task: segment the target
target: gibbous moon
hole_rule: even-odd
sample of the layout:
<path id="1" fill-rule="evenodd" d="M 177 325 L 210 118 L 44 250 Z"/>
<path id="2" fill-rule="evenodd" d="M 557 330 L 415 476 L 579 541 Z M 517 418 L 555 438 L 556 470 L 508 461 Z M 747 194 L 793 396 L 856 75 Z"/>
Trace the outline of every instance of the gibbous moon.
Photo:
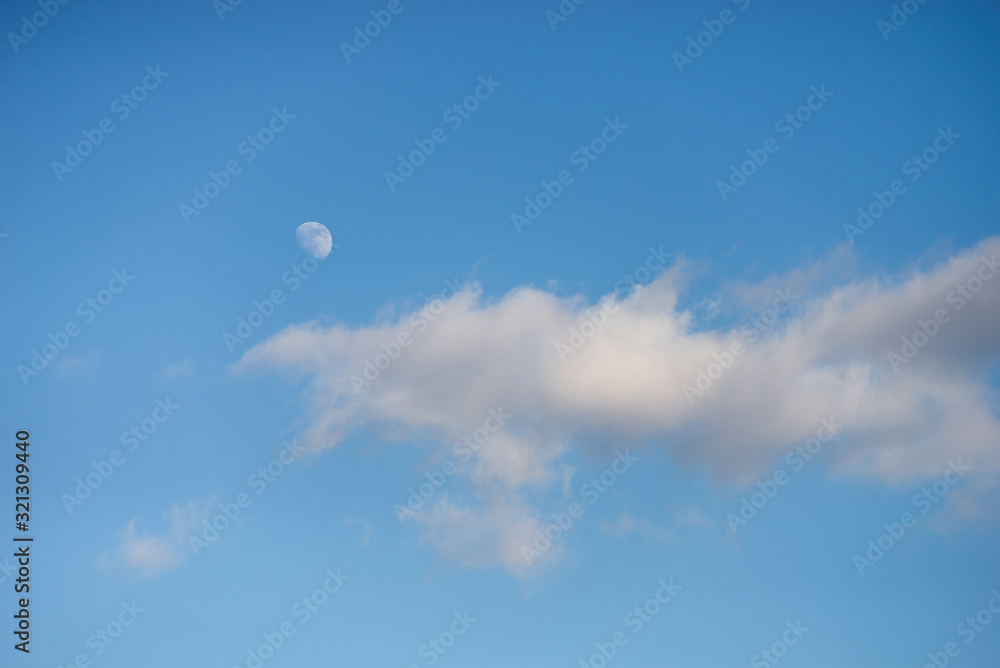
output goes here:
<path id="1" fill-rule="evenodd" d="M 329 254 L 333 246 L 332 237 L 328 229 L 323 225 L 317 222 L 306 222 L 299 226 L 296 231 L 296 239 L 301 248 L 309 254 L 318 259 L 323 259 Z"/>

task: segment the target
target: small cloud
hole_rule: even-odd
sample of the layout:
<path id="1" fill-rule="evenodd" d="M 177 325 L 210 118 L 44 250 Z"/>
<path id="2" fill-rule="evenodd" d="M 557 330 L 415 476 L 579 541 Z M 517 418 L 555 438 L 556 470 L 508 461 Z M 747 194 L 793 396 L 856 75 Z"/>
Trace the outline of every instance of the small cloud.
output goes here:
<path id="1" fill-rule="evenodd" d="M 705 320 L 711 320 L 721 313 L 723 303 L 723 299 L 721 295 L 715 295 L 717 296 L 705 298 L 693 306 L 697 312 L 702 313 Z"/>
<path id="2" fill-rule="evenodd" d="M 676 523 L 683 526 L 708 530 L 713 530 L 716 525 L 714 521 L 703 513 L 697 506 L 692 505 L 674 513 L 673 518 Z"/>
<path id="3" fill-rule="evenodd" d="M 364 530 L 364 534 L 358 544 L 365 547 L 369 547 L 370 538 L 375 532 L 373 528 L 369 525 L 365 519 L 361 518 L 356 519 L 354 518 L 347 518 L 346 520 L 347 524 L 360 524 Z"/>
<path id="4" fill-rule="evenodd" d="M 537 515 L 520 494 L 505 497 L 496 495 L 477 500 L 468 505 L 455 503 L 445 496 L 432 507 L 413 512 L 412 519 L 418 526 L 421 540 L 433 547 L 440 556 L 464 568 L 482 568 L 499 566 L 518 577 L 527 577 L 531 574 L 542 574 L 559 561 L 563 553 L 563 540 L 546 540 L 542 532 L 545 528 Z"/>
<path id="5" fill-rule="evenodd" d="M 174 505 L 164 515 L 169 524 L 165 533 L 159 535 L 142 532 L 139 528 L 140 516 L 134 517 L 117 536 L 117 545 L 99 558 L 96 565 L 103 570 L 127 571 L 142 578 L 146 578 L 175 570 L 190 556 L 187 538 L 200 527 L 209 514 L 209 509 L 213 502 L 203 503 L 193 500 L 183 505 Z"/>
<path id="6" fill-rule="evenodd" d="M 65 354 L 60 356 L 57 367 L 59 372 L 65 375 L 72 375 L 89 371 L 96 368 L 100 363 L 100 357 L 96 350 L 92 349 L 87 352 L 80 355 Z"/>
<path id="7" fill-rule="evenodd" d="M 168 365 L 161 370 L 160 374 L 163 378 L 168 379 L 190 376 L 194 370 L 194 363 L 189 359 L 184 360 L 184 361 Z"/>
<path id="8" fill-rule="evenodd" d="M 669 529 L 652 524 L 649 520 L 636 518 L 627 513 L 620 513 L 614 522 L 600 522 L 601 530 L 611 534 L 622 540 L 632 534 L 638 534 L 644 539 L 669 545 L 679 543 L 678 539 Z"/>

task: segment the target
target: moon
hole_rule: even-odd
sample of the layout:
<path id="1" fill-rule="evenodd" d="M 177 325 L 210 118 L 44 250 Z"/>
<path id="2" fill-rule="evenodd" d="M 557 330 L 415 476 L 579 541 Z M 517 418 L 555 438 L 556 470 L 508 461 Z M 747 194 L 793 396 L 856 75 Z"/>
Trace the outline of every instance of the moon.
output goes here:
<path id="1" fill-rule="evenodd" d="M 299 226 L 296 231 L 296 239 L 301 248 L 309 254 L 318 259 L 323 259 L 330 253 L 333 246 L 332 237 L 328 229 L 323 225 L 317 222 L 306 222 Z"/>

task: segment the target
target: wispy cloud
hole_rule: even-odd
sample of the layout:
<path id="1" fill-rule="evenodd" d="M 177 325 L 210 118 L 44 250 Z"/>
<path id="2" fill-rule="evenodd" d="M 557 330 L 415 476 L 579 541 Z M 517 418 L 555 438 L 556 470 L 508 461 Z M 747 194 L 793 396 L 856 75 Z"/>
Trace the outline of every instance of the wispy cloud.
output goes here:
<path id="1" fill-rule="evenodd" d="M 707 516 L 696 506 L 691 505 L 679 510 L 673 513 L 673 519 L 679 525 L 690 528 L 695 528 L 707 530 L 713 530 L 717 524 L 711 518 Z"/>
<path id="2" fill-rule="evenodd" d="M 346 518 L 346 524 L 360 524 L 363 529 L 363 537 L 358 541 L 358 545 L 365 547 L 369 547 L 371 535 L 374 535 L 375 531 L 365 519 L 361 518 Z"/>
<path id="3" fill-rule="evenodd" d="M 58 361 L 58 370 L 62 375 L 70 376 L 83 373 L 97 368 L 100 364 L 100 354 L 94 349 L 90 349 L 85 352 L 77 355 L 69 354 L 68 353 L 61 356 Z"/>
<path id="4" fill-rule="evenodd" d="M 189 376 L 194 372 L 194 364 L 189 358 L 182 361 L 170 364 L 163 368 L 160 372 L 161 376 L 166 379 L 170 379 Z"/>
<path id="5" fill-rule="evenodd" d="M 144 578 L 175 570 L 190 556 L 191 550 L 188 544 L 188 537 L 199 529 L 208 517 L 212 502 L 189 501 L 185 504 L 172 506 L 164 515 L 168 525 L 166 531 L 160 534 L 151 534 L 140 530 L 139 525 L 142 517 L 138 516 L 130 520 L 123 530 L 116 537 L 116 545 L 98 560 L 97 565 L 101 569 L 125 572 Z"/>
<path id="6" fill-rule="evenodd" d="M 619 539 L 623 539 L 633 534 L 640 535 L 643 539 L 668 545 L 681 543 L 677 537 L 667 528 L 655 525 L 645 518 L 638 519 L 625 512 L 619 514 L 613 522 L 601 521 L 600 526 L 601 530 L 613 535 Z"/>

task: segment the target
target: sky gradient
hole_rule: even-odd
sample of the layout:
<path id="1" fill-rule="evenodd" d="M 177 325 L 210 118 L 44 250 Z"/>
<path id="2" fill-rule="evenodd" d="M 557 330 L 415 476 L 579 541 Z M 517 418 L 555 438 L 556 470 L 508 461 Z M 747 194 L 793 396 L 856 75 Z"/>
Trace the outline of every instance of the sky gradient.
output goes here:
<path id="1" fill-rule="evenodd" d="M 0 146 L 3 430 L 12 456 L 17 429 L 32 433 L 32 653 L 12 650 L 13 562 L 0 559 L 1 666 L 196 666 L 658 666 L 917 667 L 943 655 L 953 667 L 989 668 L 1000 654 L 1000 413 L 1000 337 L 998 108 L 1000 6 L 986 1 L 942 2 L 883 3 L 703 2 L 310 2 L 39 3 L 17 0 L 0 5 Z M 297 245 L 296 229 L 312 220 L 330 229 L 332 252 L 318 261 Z M 2 494 L 13 503 L 14 485 L 5 467 Z M 27 28 L 42 5 L 54 15 Z"/>

